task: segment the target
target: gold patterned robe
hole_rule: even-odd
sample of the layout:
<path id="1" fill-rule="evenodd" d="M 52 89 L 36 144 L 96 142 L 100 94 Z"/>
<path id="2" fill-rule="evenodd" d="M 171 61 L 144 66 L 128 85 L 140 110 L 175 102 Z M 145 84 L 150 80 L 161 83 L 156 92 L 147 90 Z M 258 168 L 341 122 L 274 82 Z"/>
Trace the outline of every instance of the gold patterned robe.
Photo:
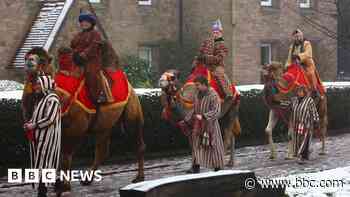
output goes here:
<path id="1" fill-rule="evenodd" d="M 302 45 L 296 45 L 292 44 L 289 49 L 288 58 L 285 66 L 286 68 L 290 65 L 292 64 L 292 56 L 294 55 L 298 55 L 301 61 L 301 62 L 304 66 L 306 76 L 308 80 L 311 85 L 313 90 L 318 90 L 321 95 L 325 95 L 325 90 L 323 85 L 321 81 L 313 59 L 313 54 L 311 42 L 307 40 L 305 40 Z"/>

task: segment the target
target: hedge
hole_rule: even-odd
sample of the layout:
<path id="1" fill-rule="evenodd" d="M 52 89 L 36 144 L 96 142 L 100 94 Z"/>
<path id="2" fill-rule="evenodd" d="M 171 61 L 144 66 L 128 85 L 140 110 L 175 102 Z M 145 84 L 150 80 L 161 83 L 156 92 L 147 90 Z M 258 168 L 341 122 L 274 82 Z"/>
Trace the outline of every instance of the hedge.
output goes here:
<path id="1" fill-rule="evenodd" d="M 0 102 L 0 151 L 1 158 L 0 163 L 0 175 L 6 173 L 6 168 L 23 167 L 29 165 L 29 148 L 23 134 L 20 105 L 20 101 L 11 99 L 11 100 L 2 99 Z M 188 144 L 187 140 L 181 133 L 181 132 L 160 120 L 161 108 L 158 95 L 142 95 L 140 98 L 144 111 L 145 117 L 145 127 L 144 138 L 147 145 L 147 154 L 163 151 L 173 152 L 177 150 L 188 150 Z M 240 120 L 242 128 L 242 133 L 237 142 L 237 146 L 249 144 L 261 144 L 266 143 L 264 129 L 267 123 L 268 117 L 268 109 L 263 103 L 262 98 L 262 94 L 260 90 L 250 90 L 252 91 L 242 92 L 240 112 Z M 327 93 L 328 97 L 328 104 L 329 130 L 349 128 L 350 124 L 350 88 L 329 88 Z M 131 133 L 122 133 L 119 127 L 115 127 L 113 131 L 111 147 L 111 157 L 127 157 L 135 149 L 134 145 L 135 134 Z M 86 146 L 78 152 L 75 158 L 92 160 L 94 152 L 94 140 L 93 136 L 89 136 L 84 143 Z M 286 139 L 286 128 L 284 124 L 279 123 L 274 132 L 275 137 L 277 137 L 278 141 L 282 141 Z"/>

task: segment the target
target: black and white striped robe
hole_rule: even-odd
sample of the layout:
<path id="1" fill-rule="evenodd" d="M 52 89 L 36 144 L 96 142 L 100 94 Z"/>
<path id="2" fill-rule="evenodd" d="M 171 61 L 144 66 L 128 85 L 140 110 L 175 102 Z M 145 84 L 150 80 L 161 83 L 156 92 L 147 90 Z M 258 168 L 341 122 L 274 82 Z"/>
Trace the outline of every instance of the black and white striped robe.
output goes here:
<path id="1" fill-rule="evenodd" d="M 319 122 L 319 115 L 315 104 L 313 100 L 310 96 L 305 96 L 304 98 L 300 99 L 297 97 L 292 98 L 291 103 L 292 112 L 291 121 L 291 125 L 293 129 L 293 148 L 295 156 L 299 156 L 308 157 L 308 150 L 311 144 L 312 135 L 313 135 L 314 124 Z"/>
<path id="2" fill-rule="evenodd" d="M 190 121 L 195 114 L 202 114 L 204 121 L 204 127 L 200 135 L 191 135 L 192 147 L 192 158 L 193 164 L 198 165 L 209 168 L 224 168 L 224 147 L 220 127 L 218 120 L 221 112 L 221 106 L 220 102 L 219 97 L 215 91 L 210 87 L 207 94 L 201 98 L 196 97 L 194 103 L 194 108 L 186 115 L 185 120 Z M 201 141 L 204 133 L 210 133 L 212 137 L 211 144 L 210 146 L 203 145 Z"/>
<path id="3" fill-rule="evenodd" d="M 60 158 L 61 138 L 61 108 L 58 96 L 54 93 L 49 93 L 43 97 L 35 107 L 31 121 L 36 125 L 34 132 L 34 140 L 31 142 L 30 147 L 31 168 L 38 169 L 58 169 L 59 165 Z"/>

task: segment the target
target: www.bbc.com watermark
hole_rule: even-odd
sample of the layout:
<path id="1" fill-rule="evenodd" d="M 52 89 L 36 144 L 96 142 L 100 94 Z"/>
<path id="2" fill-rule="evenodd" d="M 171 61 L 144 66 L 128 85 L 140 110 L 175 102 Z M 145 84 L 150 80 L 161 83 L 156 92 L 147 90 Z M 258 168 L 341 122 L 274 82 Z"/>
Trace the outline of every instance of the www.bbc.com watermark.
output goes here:
<path id="1" fill-rule="evenodd" d="M 245 185 L 245 189 L 249 190 L 253 190 L 257 188 L 259 184 L 262 189 L 271 188 L 292 188 L 296 189 L 309 188 L 323 188 L 321 189 L 330 188 L 343 188 L 347 182 L 345 181 L 347 180 L 335 179 L 311 179 L 304 177 L 294 177 L 296 178 L 288 179 L 289 178 L 281 179 L 283 178 L 270 179 L 256 178 L 258 179 L 251 178 L 247 178 L 244 183 Z"/>
<path id="2" fill-rule="evenodd" d="M 46 183 L 54 183 L 58 180 L 63 181 L 96 181 L 98 182 L 102 180 L 102 174 L 101 170 L 97 170 L 93 171 L 91 170 L 79 170 L 57 171 L 54 169 L 41 169 L 43 170 L 35 169 L 8 169 L 8 183 L 41 183 L 39 182 Z"/>

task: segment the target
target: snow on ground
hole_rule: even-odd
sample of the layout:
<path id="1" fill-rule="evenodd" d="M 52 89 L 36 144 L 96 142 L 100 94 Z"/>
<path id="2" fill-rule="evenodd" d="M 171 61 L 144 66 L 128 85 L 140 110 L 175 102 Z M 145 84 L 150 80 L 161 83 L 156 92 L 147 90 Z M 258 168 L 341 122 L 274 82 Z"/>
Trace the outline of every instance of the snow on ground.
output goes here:
<path id="1" fill-rule="evenodd" d="M 20 100 L 22 95 L 22 92 L 24 85 L 20 83 L 14 81 L 4 80 L 0 80 L 0 99 L 15 99 Z M 146 88 L 135 88 L 135 91 L 137 95 L 159 95 L 161 91 L 161 89 L 157 88 L 150 89 Z M 252 90 L 260 90 L 264 89 L 262 84 L 253 84 L 251 85 L 238 85 L 237 88 L 240 92 L 244 92 Z M 339 88 L 350 87 L 350 82 L 324 82 L 323 84 L 328 88 Z"/>
<path id="2" fill-rule="evenodd" d="M 120 189 L 123 190 L 133 190 L 142 191 L 146 192 L 151 190 L 154 188 L 164 185 L 172 183 L 174 183 L 186 181 L 198 179 L 208 178 L 216 176 L 221 176 L 234 175 L 244 173 L 249 173 L 253 171 L 243 170 L 220 170 L 222 171 L 214 172 L 206 172 L 198 174 L 191 174 L 175 176 L 169 177 L 153 180 L 141 182 L 139 183 L 131 184 L 123 188 Z"/>
<path id="3" fill-rule="evenodd" d="M 286 188 L 286 192 L 289 196 L 298 197 L 326 197 L 331 195 L 328 194 L 332 194 L 331 196 L 346 197 L 350 196 L 350 184 L 349 186 L 350 178 L 350 167 L 346 167 L 342 168 L 338 168 L 314 173 L 307 173 L 303 174 L 291 175 L 285 178 L 281 178 L 280 180 L 290 180 L 293 186 Z M 301 185 L 304 184 L 304 186 Z"/>

